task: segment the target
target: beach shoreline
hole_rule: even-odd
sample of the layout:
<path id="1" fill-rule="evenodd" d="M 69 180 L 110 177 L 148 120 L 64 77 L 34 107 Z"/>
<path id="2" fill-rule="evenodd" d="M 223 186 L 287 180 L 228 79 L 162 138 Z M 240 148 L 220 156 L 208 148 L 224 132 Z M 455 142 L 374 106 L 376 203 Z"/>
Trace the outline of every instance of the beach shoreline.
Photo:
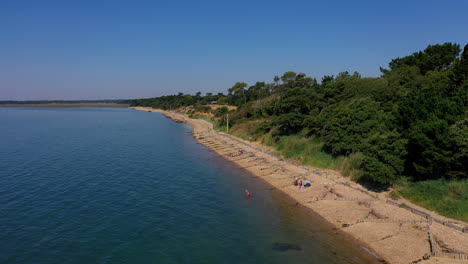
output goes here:
<path id="1" fill-rule="evenodd" d="M 161 113 L 176 122 L 192 125 L 192 133 L 196 140 L 201 144 L 271 185 L 294 200 L 300 205 L 308 208 L 333 226 L 335 230 L 339 230 L 353 239 L 384 263 L 467 263 L 468 258 L 464 258 L 468 252 L 468 233 L 458 231 L 445 225 L 419 215 L 400 206 L 395 206 L 388 198 L 386 194 L 372 192 L 342 176 L 336 171 L 303 166 L 281 158 L 271 153 L 268 148 L 260 146 L 221 132 L 213 130 L 212 124 L 204 120 L 191 119 L 184 115 L 172 112 L 144 107 L 130 107 L 135 110 Z M 308 180 L 312 181 L 312 186 L 302 190 L 292 184 L 295 179 Z M 464 227 L 464 223 L 450 219 L 456 225 Z M 426 211 L 422 208 L 417 208 L 432 216 L 433 212 Z"/>

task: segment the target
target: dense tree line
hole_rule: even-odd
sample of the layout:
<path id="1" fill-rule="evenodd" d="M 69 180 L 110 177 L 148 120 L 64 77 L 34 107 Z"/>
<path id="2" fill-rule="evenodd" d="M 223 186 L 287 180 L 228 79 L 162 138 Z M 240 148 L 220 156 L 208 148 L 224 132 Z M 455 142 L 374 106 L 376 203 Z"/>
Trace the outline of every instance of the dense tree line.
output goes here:
<path id="1" fill-rule="evenodd" d="M 417 180 L 444 178 L 467 178 L 468 152 L 468 44 L 462 50 L 458 44 L 446 43 L 428 46 L 425 50 L 400 58 L 392 59 L 387 69 L 381 68 L 382 76 L 377 78 L 364 78 L 358 73 L 342 72 L 335 76 L 324 76 L 320 82 L 301 73 L 287 72 L 281 76 L 275 76 L 272 83 L 258 82 L 251 86 L 243 82 L 236 83 L 228 91 L 227 95 L 219 94 L 202 96 L 198 93 L 194 96 L 181 94 L 133 101 L 132 104 L 167 109 L 174 109 L 181 106 L 204 104 L 216 101 L 221 104 L 235 105 L 240 108 L 232 115 L 231 125 L 238 123 L 260 119 L 265 122 L 259 122 L 258 133 L 269 133 L 275 138 L 300 133 L 310 137 L 318 138 L 324 142 L 323 150 L 336 156 L 361 153 L 363 158 L 360 167 L 364 173 L 363 179 L 382 184 L 390 184 L 403 175 L 410 176 Z"/>
<path id="2" fill-rule="evenodd" d="M 214 95 L 212 93 L 208 93 L 204 96 L 201 95 L 201 92 L 197 92 L 195 95 L 191 95 L 187 94 L 179 93 L 176 95 L 171 95 L 152 98 L 142 99 L 137 99 L 130 102 L 131 106 L 144 106 L 162 109 L 166 110 L 170 110 L 185 106 L 198 105 L 210 104 L 213 102 L 228 103 L 225 96 L 221 93 Z"/>

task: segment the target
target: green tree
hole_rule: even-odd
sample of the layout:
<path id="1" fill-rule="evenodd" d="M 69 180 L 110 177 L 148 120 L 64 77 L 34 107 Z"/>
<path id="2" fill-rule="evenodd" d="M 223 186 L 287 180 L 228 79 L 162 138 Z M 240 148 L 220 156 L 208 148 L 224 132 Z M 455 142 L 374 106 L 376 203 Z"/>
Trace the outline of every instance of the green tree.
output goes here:
<path id="1" fill-rule="evenodd" d="M 195 99 L 197 103 L 199 103 L 201 99 L 201 92 L 197 92 L 195 95 Z"/>
<path id="2" fill-rule="evenodd" d="M 457 60 L 453 68 L 453 76 L 455 85 L 459 86 L 463 86 L 468 89 L 468 44 L 466 44 L 460 57 L 460 60 Z"/>
<path id="3" fill-rule="evenodd" d="M 451 178 L 468 178 L 468 112 L 465 112 L 462 118 L 454 124 L 449 128 L 449 145 L 453 154 L 450 169 L 447 175 Z"/>
<path id="4" fill-rule="evenodd" d="M 278 85 L 280 80 L 280 77 L 276 76 L 274 76 L 273 80 L 276 85 Z"/>
<path id="5" fill-rule="evenodd" d="M 308 125 L 305 122 L 306 118 L 316 106 L 315 101 L 316 96 L 315 91 L 310 89 L 298 88 L 294 88 L 287 91 L 285 95 L 281 99 L 274 102 L 271 115 L 274 115 L 273 122 L 274 126 L 278 126 L 281 134 L 285 135 L 297 132 Z"/>
<path id="6" fill-rule="evenodd" d="M 322 77 L 322 85 L 326 85 L 326 84 L 334 81 L 334 76 L 332 75 L 324 75 L 326 76 Z"/>
<path id="7" fill-rule="evenodd" d="M 401 58 L 397 58 L 392 60 L 389 64 L 390 70 L 394 70 L 400 67 L 405 66 L 415 66 L 419 68 L 422 74 L 425 74 L 430 71 L 439 70 L 444 70 L 449 68 L 458 56 L 461 50 L 459 44 L 447 43 L 442 44 L 430 45 L 423 51 L 416 52 L 411 55 Z M 381 70 L 384 74 L 389 71 L 381 68 Z"/>
<path id="8" fill-rule="evenodd" d="M 244 104 L 248 103 L 247 102 L 246 94 L 245 93 L 245 89 L 247 86 L 248 85 L 244 82 L 236 82 L 228 91 L 232 93 L 242 93 L 244 100 Z"/>
<path id="9" fill-rule="evenodd" d="M 351 153 L 362 151 L 362 144 L 370 137 L 376 133 L 381 133 L 387 130 L 386 125 L 390 117 L 380 109 L 380 104 L 368 98 L 362 98 L 360 99 L 350 99 L 352 100 L 334 107 L 330 105 L 325 118 L 326 122 L 325 124 L 326 130 L 324 133 L 325 145 L 323 147 L 335 155 L 347 155 Z"/>
<path id="10" fill-rule="evenodd" d="M 444 176 L 447 171 L 451 159 L 452 153 L 448 147 L 449 138 L 448 131 L 449 127 L 456 119 L 462 109 L 457 103 L 457 96 L 450 96 L 451 81 L 447 72 L 429 72 L 426 76 L 418 78 L 417 87 L 415 87 L 404 97 L 399 105 L 399 111 L 397 115 L 400 129 L 404 137 L 408 139 L 408 158 L 406 162 L 407 173 L 411 174 L 420 180 L 432 178 L 438 178 Z"/>
<path id="11" fill-rule="evenodd" d="M 291 81 L 295 80 L 295 79 L 297 75 L 295 72 L 289 71 L 287 72 L 285 72 L 281 78 L 281 79 L 283 83 L 287 83 Z"/>
<path id="12" fill-rule="evenodd" d="M 392 131 L 385 130 L 385 131 L 376 133 L 363 142 L 361 152 L 363 152 L 364 156 L 361 167 L 365 173 L 363 175 L 365 180 L 383 184 L 392 184 L 402 175 L 404 168 L 404 163 L 407 153 L 406 148 L 407 140 L 401 137 L 401 136 L 396 130 Z"/>
<path id="13" fill-rule="evenodd" d="M 214 113 L 215 117 L 221 117 L 226 115 L 229 111 L 227 107 L 226 106 L 222 106 L 224 107 L 217 108 Z"/>

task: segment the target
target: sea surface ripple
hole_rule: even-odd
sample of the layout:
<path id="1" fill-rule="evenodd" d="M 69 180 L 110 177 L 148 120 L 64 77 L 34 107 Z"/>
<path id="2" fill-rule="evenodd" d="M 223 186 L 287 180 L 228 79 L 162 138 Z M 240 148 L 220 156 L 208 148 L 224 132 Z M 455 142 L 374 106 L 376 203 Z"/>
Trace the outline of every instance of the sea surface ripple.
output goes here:
<path id="1" fill-rule="evenodd" d="M 282 194 L 271 190 L 270 186 L 196 143 L 190 134 L 191 129 L 188 125 L 176 124 L 159 114 L 112 108 L 55 109 L 35 108 L 0 108 L 0 263 L 287 263 L 372 263 L 372 259 L 350 241 L 338 235 L 317 217 L 296 206 Z M 274 243 L 284 243 L 297 246 L 301 250 L 275 250 Z M 249 201 L 244 196 L 245 187 L 253 193 Z"/>

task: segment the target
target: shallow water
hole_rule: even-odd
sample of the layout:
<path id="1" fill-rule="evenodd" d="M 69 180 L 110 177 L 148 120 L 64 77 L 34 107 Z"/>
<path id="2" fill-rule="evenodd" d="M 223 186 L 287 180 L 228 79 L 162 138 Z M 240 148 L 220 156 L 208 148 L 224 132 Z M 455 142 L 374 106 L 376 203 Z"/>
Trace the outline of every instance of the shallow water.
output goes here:
<path id="1" fill-rule="evenodd" d="M 335 231 L 310 211 L 298 206 L 285 195 L 273 190 L 269 185 L 208 150 L 193 139 L 190 126 L 175 123 L 158 114 L 124 109 L 76 109 L 0 108 L 0 263 L 289 263 L 373 263 L 377 261 L 351 241 Z M 252 198 L 248 200 L 244 197 L 244 188 L 251 190 Z M 286 250 L 276 244 L 287 245 Z"/>

